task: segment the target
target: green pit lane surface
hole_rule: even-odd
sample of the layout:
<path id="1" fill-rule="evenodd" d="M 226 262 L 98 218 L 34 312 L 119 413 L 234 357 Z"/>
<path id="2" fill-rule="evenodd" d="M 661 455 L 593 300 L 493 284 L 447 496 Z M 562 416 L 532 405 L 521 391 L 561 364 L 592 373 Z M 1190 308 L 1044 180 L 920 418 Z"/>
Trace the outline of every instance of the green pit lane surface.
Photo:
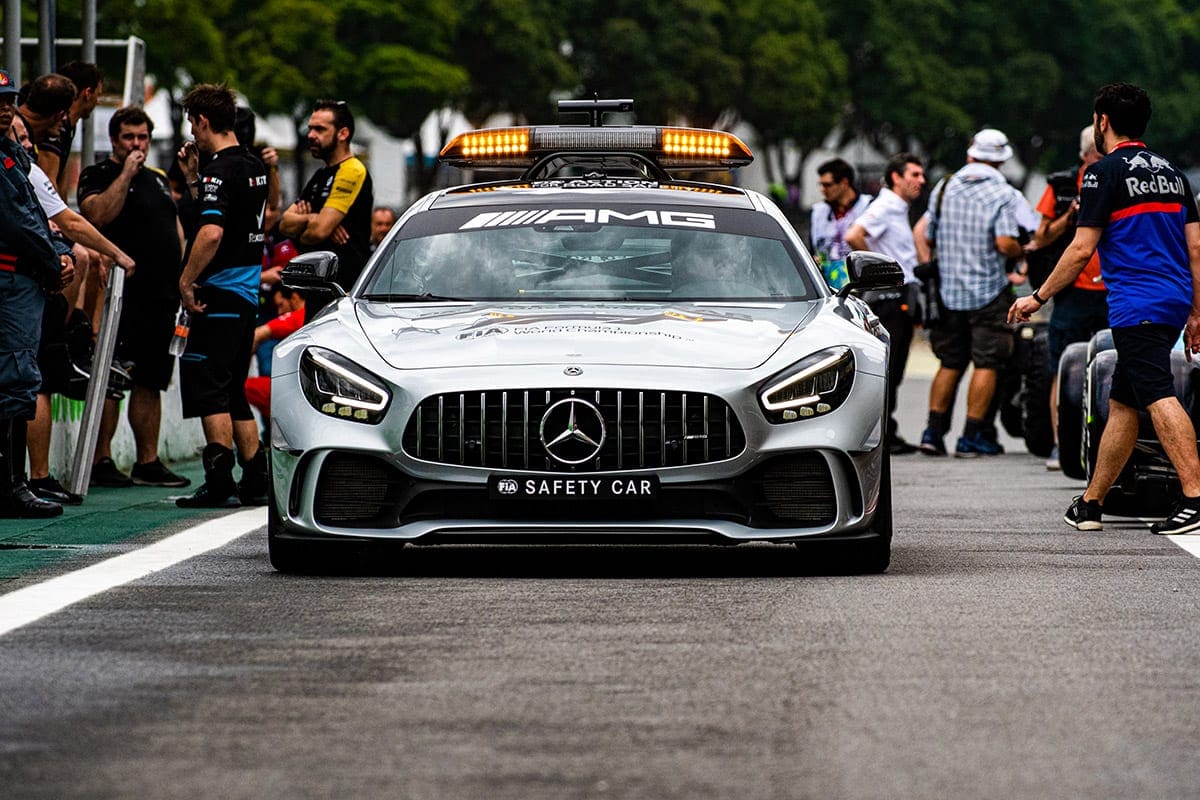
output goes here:
<path id="1" fill-rule="evenodd" d="M 166 488 L 135 486 L 124 488 L 91 487 L 82 505 L 64 507 L 63 515 L 49 519 L 0 519 L 0 592 L 5 583 L 39 570 L 45 570 L 69 559 L 82 560 L 104 554 L 113 545 L 151 533 L 190 518 L 201 518 L 212 513 L 206 510 L 177 508 L 174 497 L 192 493 L 203 481 L 203 471 L 199 459 L 168 465 L 176 472 L 191 479 L 193 485 L 183 488 Z"/>

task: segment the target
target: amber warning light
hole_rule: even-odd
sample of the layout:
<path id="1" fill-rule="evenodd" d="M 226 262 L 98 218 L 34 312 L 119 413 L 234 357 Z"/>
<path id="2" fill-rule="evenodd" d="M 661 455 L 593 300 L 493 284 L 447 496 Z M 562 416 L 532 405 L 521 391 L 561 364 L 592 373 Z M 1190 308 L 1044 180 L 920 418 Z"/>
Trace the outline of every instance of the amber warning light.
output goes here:
<path id="1" fill-rule="evenodd" d="M 463 133 L 453 138 L 441 152 L 440 159 L 445 163 L 462 167 L 503 167 L 526 168 L 550 154 L 622 152 L 639 154 L 652 160 L 664 169 L 729 169 L 750 164 L 754 155 L 737 136 L 727 132 L 714 130 L 648 126 L 607 127 L 540 126 L 490 129 Z"/>

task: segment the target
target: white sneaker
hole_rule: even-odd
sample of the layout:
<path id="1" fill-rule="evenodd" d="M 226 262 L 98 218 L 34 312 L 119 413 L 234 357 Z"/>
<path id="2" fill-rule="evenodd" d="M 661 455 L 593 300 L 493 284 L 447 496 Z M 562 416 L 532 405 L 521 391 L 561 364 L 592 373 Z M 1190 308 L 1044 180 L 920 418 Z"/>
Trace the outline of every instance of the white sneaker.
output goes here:
<path id="1" fill-rule="evenodd" d="M 1050 455 L 1045 462 L 1045 469 L 1052 471 L 1059 471 L 1061 467 L 1059 456 L 1059 451 L 1057 445 L 1054 446 Z"/>

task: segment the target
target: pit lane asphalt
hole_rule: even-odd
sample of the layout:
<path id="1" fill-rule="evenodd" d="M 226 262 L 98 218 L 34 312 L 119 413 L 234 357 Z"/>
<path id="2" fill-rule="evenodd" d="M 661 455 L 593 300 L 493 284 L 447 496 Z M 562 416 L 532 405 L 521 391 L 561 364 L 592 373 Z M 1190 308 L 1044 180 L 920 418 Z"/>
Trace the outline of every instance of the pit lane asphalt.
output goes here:
<path id="1" fill-rule="evenodd" d="M 892 569 L 883 576 L 792 575 L 796 557 L 788 548 L 451 548 L 406 550 L 388 575 L 345 578 L 290 578 L 271 572 L 261 531 L 0 637 L 0 794 L 7 798 L 206 797 L 621 798 L 772 797 L 1194 798 L 1200 790 L 1200 625 L 1200 561 L 1135 521 L 1107 520 L 1103 533 L 1079 534 L 1062 525 L 1060 514 L 1079 487 L 1029 455 L 1014 453 L 970 461 L 909 456 L 895 460 L 897 530 Z M 929 381 L 914 377 L 903 389 L 902 431 L 919 434 Z M 3 592 L 37 579 L 28 574 L 3 586 Z"/>

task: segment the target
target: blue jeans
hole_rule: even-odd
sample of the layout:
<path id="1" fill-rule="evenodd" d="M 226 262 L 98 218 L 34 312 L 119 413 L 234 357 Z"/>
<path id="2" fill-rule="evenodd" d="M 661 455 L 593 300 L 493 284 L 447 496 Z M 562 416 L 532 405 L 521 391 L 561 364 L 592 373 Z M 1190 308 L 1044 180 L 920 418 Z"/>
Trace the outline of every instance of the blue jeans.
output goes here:
<path id="1" fill-rule="evenodd" d="M 33 278 L 13 272 L 0 271 L 0 420 L 34 419 L 36 411 L 36 398 L 42 382 L 37 360 L 45 298 L 41 289 Z"/>

